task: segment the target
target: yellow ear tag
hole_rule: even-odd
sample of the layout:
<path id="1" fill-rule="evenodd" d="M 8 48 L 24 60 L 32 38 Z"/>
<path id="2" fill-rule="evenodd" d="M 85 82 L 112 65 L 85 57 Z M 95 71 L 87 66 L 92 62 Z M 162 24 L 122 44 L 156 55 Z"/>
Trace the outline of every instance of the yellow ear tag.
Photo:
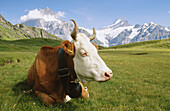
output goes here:
<path id="1" fill-rule="evenodd" d="M 69 49 L 68 50 L 71 54 L 73 51 Z"/>

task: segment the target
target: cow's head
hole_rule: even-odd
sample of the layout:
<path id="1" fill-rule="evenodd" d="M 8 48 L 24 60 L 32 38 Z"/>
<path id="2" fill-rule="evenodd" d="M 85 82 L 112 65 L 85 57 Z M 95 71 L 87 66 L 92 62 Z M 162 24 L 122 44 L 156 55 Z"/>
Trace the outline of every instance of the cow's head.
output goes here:
<path id="1" fill-rule="evenodd" d="M 89 38 L 87 37 L 83 34 L 78 34 L 78 27 L 77 23 L 73 20 L 71 19 L 74 23 L 75 26 L 71 34 L 72 39 L 73 37 L 72 45 L 69 45 L 68 41 L 66 42 L 65 46 L 65 51 L 71 55 L 74 55 L 73 61 L 74 63 L 74 69 L 79 80 L 83 82 L 96 81 L 105 81 L 109 80 L 112 76 L 112 71 L 108 68 L 104 62 L 100 57 L 98 54 L 98 50 L 96 46 L 89 41 L 93 40 L 96 36 L 96 32 L 94 28 L 93 29 L 93 35 L 90 37 Z"/>

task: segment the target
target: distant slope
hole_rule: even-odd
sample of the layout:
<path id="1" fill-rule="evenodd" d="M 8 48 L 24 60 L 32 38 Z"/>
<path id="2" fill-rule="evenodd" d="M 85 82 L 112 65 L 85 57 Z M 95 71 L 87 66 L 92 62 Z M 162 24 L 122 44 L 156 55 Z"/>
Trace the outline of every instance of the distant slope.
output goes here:
<path id="1" fill-rule="evenodd" d="M 120 45 L 114 46 L 109 48 L 116 48 L 114 49 L 119 48 L 169 48 L 170 50 L 170 38 L 166 39 L 158 40 L 154 40 L 141 42 L 132 43 Z"/>
<path id="2" fill-rule="evenodd" d="M 5 40 L 12 40 L 23 39 L 38 38 L 48 38 L 61 40 L 59 38 L 53 35 L 48 33 L 44 30 L 39 28 L 34 27 L 30 27 L 26 26 L 23 24 L 19 24 L 13 25 L 9 22 L 5 20 L 5 19 L 1 14 L 0 17 L 0 39 Z"/>
<path id="3" fill-rule="evenodd" d="M 28 39 L 14 40 L 8 41 L 10 40 L 0 40 L 0 51 L 37 51 L 39 50 L 41 46 L 45 46 L 46 45 L 51 46 L 53 47 L 58 46 L 60 45 L 62 41 L 60 40 L 49 39 L 41 38 L 31 38 L 33 39 Z"/>

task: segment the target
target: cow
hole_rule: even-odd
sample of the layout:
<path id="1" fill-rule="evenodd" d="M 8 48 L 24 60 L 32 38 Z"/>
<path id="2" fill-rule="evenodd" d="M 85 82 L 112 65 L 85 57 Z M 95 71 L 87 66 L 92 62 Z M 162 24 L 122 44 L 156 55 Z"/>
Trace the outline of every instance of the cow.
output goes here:
<path id="1" fill-rule="evenodd" d="M 38 53 L 34 62 L 30 69 L 29 69 L 27 77 L 27 82 L 29 86 L 33 88 L 34 91 L 38 98 L 42 99 L 43 103 L 47 105 L 51 105 L 57 102 L 61 103 L 65 101 L 69 101 L 70 97 L 68 96 L 68 92 L 69 84 L 72 82 L 76 84 L 79 84 L 75 81 L 87 82 L 94 81 L 105 81 L 109 80 L 113 76 L 112 72 L 98 54 L 98 47 L 97 45 L 93 43 L 92 45 L 91 41 L 96 38 L 96 32 L 94 27 L 93 30 L 93 35 L 89 37 L 85 36 L 85 34 L 78 33 L 79 28 L 77 24 L 73 19 L 69 19 L 74 22 L 74 28 L 71 34 L 71 36 L 73 40 L 71 42 L 67 40 L 64 40 L 61 44 L 61 46 L 54 47 L 46 46 L 42 46 Z M 61 61 L 61 59 L 65 59 L 65 63 Z M 62 51 L 63 55 L 59 56 Z M 59 68 L 63 65 L 65 67 L 61 68 Z M 70 91 L 75 92 L 70 89 L 69 90 Z M 71 85 L 70 85 L 71 88 L 73 86 Z M 62 71 L 59 69 L 63 69 Z"/>

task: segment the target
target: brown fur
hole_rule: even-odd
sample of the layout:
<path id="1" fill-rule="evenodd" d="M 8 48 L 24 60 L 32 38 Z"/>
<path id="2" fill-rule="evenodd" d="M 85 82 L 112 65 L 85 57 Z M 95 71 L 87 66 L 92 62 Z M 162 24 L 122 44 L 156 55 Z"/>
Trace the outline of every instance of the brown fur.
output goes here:
<path id="1" fill-rule="evenodd" d="M 73 56 L 74 56 L 75 52 L 74 54 L 74 44 L 67 40 L 66 40 L 62 42 L 61 45 L 65 52 L 70 55 Z"/>
<path id="2" fill-rule="evenodd" d="M 63 87 L 59 77 L 57 73 L 58 68 L 57 59 L 57 55 L 58 49 L 61 47 L 55 47 L 43 46 L 38 53 L 35 61 L 31 67 L 28 73 L 27 79 L 27 83 L 34 89 L 36 95 L 40 98 L 41 98 L 44 103 L 48 105 L 56 103 L 55 102 L 55 100 L 60 103 L 64 101 L 65 95 L 63 91 Z M 53 98 L 52 98 L 48 95 L 52 95 Z"/>
<path id="3" fill-rule="evenodd" d="M 74 44 L 68 41 L 63 41 L 61 45 L 61 46 L 55 47 L 43 46 L 39 51 L 33 64 L 29 70 L 27 78 L 27 81 L 28 85 L 34 89 L 35 93 L 38 97 L 38 98 L 42 99 L 43 103 L 47 105 L 51 105 L 55 103 L 55 102 L 59 102 L 59 103 L 63 102 L 66 95 L 65 94 L 63 90 L 63 86 L 61 81 L 58 75 L 58 64 L 57 59 L 58 49 L 61 47 L 66 51 L 65 55 L 64 55 L 67 62 L 67 66 L 69 67 L 71 75 L 70 73 L 70 77 L 73 82 L 76 78 L 77 78 L 74 70 L 74 66 L 73 59 L 75 51 Z"/>

